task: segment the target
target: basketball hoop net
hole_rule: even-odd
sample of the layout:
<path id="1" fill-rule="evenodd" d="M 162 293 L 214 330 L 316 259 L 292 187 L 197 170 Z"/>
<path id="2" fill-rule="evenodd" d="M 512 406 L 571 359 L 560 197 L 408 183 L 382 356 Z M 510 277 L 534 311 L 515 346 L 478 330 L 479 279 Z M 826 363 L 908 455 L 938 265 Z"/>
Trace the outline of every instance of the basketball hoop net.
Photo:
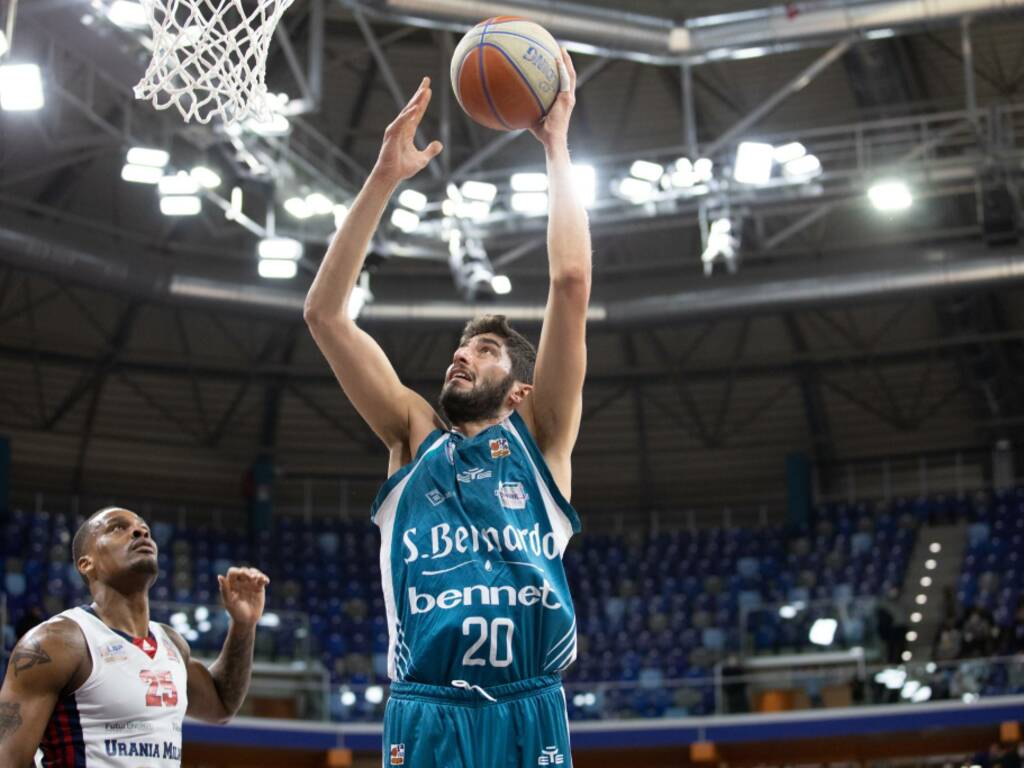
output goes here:
<path id="1" fill-rule="evenodd" d="M 218 115 L 229 125 L 251 117 L 259 122 L 267 122 L 272 116 L 265 83 L 265 70 L 270 41 L 277 23 L 293 0 L 142 0 L 153 35 L 152 59 L 144 76 L 134 89 L 136 98 L 150 101 L 159 110 L 175 106 L 187 122 L 193 120 L 205 124 Z"/>

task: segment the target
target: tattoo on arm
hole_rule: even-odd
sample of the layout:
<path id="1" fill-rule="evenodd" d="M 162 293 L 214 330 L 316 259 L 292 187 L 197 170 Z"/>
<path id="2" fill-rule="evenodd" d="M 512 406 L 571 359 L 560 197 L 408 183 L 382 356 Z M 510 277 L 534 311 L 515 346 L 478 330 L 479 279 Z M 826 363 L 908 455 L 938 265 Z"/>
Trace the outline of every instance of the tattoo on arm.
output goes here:
<path id="1" fill-rule="evenodd" d="M 16 678 L 22 672 L 41 664 L 51 663 L 52 659 L 46 652 L 38 640 L 26 640 L 13 651 L 10 662 Z"/>
<path id="2" fill-rule="evenodd" d="M 15 732 L 22 724 L 22 718 L 20 712 L 20 703 L 13 702 L 0 703 L 0 743 L 2 743 L 7 737 Z"/>
<path id="3" fill-rule="evenodd" d="M 233 715 L 240 707 L 248 690 L 252 669 L 255 639 L 255 627 L 240 629 L 233 625 L 229 631 L 221 654 L 211 667 L 210 672 L 224 708 Z"/>

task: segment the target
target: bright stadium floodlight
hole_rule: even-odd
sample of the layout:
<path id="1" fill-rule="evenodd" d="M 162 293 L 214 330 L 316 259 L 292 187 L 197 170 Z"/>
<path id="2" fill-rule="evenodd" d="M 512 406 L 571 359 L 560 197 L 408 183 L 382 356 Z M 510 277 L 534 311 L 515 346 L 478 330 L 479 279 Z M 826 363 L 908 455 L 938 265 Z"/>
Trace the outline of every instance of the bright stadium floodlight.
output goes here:
<path id="1" fill-rule="evenodd" d="M 347 206 L 343 204 L 338 204 L 333 207 L 334 224 L 336 228 L 340 228 L 347 217 L 349 210 Z"/>
<path id="2" fill-rule="evenodd" d="M 819 159 L 814 154 L 808 154 L 794 160 L 789 161 L 783 167 L 783 172 L 786 177 L 798 179 L 806 179 L 819 175 L 822 171 L 822 167 Z"/>
<path id="3" fill-rule="evenodd" d="M 286 212 L 296 219 L 306 219 L 313 215 L 308 204 L 304 198 L 294 196 L 286 199 L 282 204 Z"/>
<path id="4" fill-rule="evenodd" d="M 773 157 L 774 161 L 781 165 L 785 164 L 803 157 L 807 154 L 805 146 L 799 142 L 791 142 L 774 148 Z"/>
<path id="5" fill-rule="evenodd" d="M 548 208 L 548 196 L 546 192 L 515 192 L 511 198 L 511 207 L 513 211 L 527 215 L 537 215 L 546 212 Z"/>
<path id="6" fill-rule="evenodd" d="M 125 29 L 142 29 L 148 26 L 145 10 L 140 3 L 129 0 L 114 0 L 107 12 L 107 16 L 111 22 Z"/>
<path id="7" fill-rule="evenodd" d="M 159 167 L 141 165 L 127 164 L 122 167 L 121 176 L 122 179 L 129 182 L 157 185 L 163 177 L 163 169 Z"/>
<path id="8" fill-rule="evenodd" d="M 194 195 L 171 195 L 160 198 L 160 207 L 161 213 L 167 216 L 190 216 L 199 214 L 201 210 L 201 201 L 199 197 Z"/>
<path id="9" fill-rule="evenodd" d="M 190 176 L 202 187 L 206 189 L 216 189 L 221 183 L 221 178 L 215 171 L 205 166 L 194 166 L 190 172 Z"/>
<path id="10" fill-rule="evenodd" d="M 268 121 L 259 121 L 252 119 L 246 121 L 245 128 L 252 133 L 262 137 L 276 137 L 286 135 L 290 132 L 291 128 L 290 124 L 285 115 L 278 113 L 274 113 Z"/>
<path id="11" fill-rule="evenodd" d="M 3 30 L 0 30 L 0 57 L 7 53 L 9 49 L 9 43 L 5 33 Z"/>
<path id="12" fill-rule="evenodd" d="M 896 180 L 877 182 L 868 189 L 868 197 L 874 207 L 879 211 L 890 212 L 906 210 L 913 204 L 913 198 L 911 192 L 904 182 Z"/>
<path id="13" fill-rule="evenodd" d="M 665 173 L 664 167 L 657 163 L 644 160 L 637 160 L 632 163 L 630 167 L 630 175 L 636 178 L 651 182 L 658 182 Z"/>
<path id="14" fill-rule="evenodd" d="M 489 203 L 477 200 L 463 200 L 465 201 L 455 203 L 455 217 L 467 219 L 474 221 L 480 221 L 486 219 L 490 214 L 491 209 Z"/>
<path id="15" fill-rule="evenodd" d="M 652 182 L 633 177 L 628 177 L 618 181 L 617 190 L 619 195 L 636 204 L 647 202 L 654 194 L 655 190 Z"/>
<path id="16" fill-rule="evenodd" d="M 357 320 L 362 311 L 366 305 L 372 302 L 374 298 L 369 286 L 369 273 L 363 271 L 360 275 L 357 283 L 350 293 L 347 309 L 348 316 L 352 321 Z"/>
<path id="17" fill-rule="evenodd" d="M 378 704 L 382 702 L 384 697 L 384 692 L 382 687 L 378 685 L 372 685 L 367 687 L 365 694 L 366 701 L 372 704 Z"/>
<path id="18" fill-rule="evenodd" d="M 279 237 L 269 237 L 261 240 L 258 246 L 258 255 L 260 259 L 272 259 L 297 261 L 302 257 L 303 249 L 302 243 L 293 238 Z"/>
<path id="19" fill-rule="evenodd" d="M 405 189 L 399 194 L 398 199 L 399 204 L 413 211 L 418 212 L 422 211 L 427 205 L 428 199 L 426 195 L 419 191 L 414 189 Z"/>
<path id="20" fill-rule="evenodd" d="M 158 186 L 160 194 L 170 196 L 175 195 L 194 196 L 198 192 L 199 186 L 196 180 L 187 173 L 181 171 L 174 175 L 163 176 L 159 181 Z"/>
<path id="21" fill-rule="evenodd" d="M 356 703 L 357 699 L 356 695 L 353 691 L 349 690 L 345 690 L 341 692 L 341 697 L 340 697 L 342 705 L 348 707 L 352 706 Z"/>
<path id="22" fill-rule="evenodd" d="M 548 188 L 548 178 L 546 174 L 534 172 L 526 173 L 514 173 L 510 179 L 510 185 L 513 192 L 545 192 Z"/>
<path id="23" fill-rule="evenodd" d="M 328 215 L 333 213 L 334 204 L 332 200 L 322 193 L 318 192 L 309 193 L 305 198 L 305 202 L 312 215 L 323 216 Z"/>
<path id="24" fill-rule="evenodd" d="M 748 141 L 740 143 L 737 151 L 733 175 L 735 180 L 741 183 L 756 185 L 766 185 L 770 179 L 774 158 L 774 146 L 765 143 Z"/>
<path id="25" fill-rule="evenodd" d="M 923 618 L 922 614 L 916 611 L 911 614 L 910 618 L 911 622 L 916 624 L 921 622 Z"/>
<path id="26" fill-rule="evenodd" d="M 269 279 L 289 279 L 294 277 L 297 273 L 297 263 L 293 261 L 280 259 L 261 259 L 258 264 L 258 272 L 261 277 Z"/>
<path id="27" fill-rule="evenodd" d="M 907 680 L 900 692 L 900 697 L 907 700 L 911 699 L 916 692 L 921 688 L 921 682 L 914 680 Z"/>
<path id="28" fill-rule="evenodd" d="M 231 191 L 229 208 L 225 213 L 226 220 L 236 220 L 242 214 L 243 206 L 243 192 L 242 187 L 234 186 Z"/>
<path id="29" fill-rule="evenodd" d="M 693 171 L 696 177 L 697 183 L 706 183 L 712 180 L 714 164 L 712 160 L 708 158 L 700 158 L 693 162 Z"/>
<path id="30" fill-rule="evenodd" d="M 831 645 L 835 637 L 838 626 L 837 620 L 829 618 L 822 618 L 815 621 L 811 627 L 809 633 L 809 638 L 810 642 L 816 645 L 825 646 Z"/>
<path id="31" fill-rule="evenodd" d="M 912 703 L 921 703 L 929 701 L 932 696 L 932 689 L 930 686 L 924 685 L 917 690 L 911 699 Z"/>
<path id="32" fill-rule="evenodd" d="M 596 202 L 597 183 L 596 170 L 594 166 L 585 164 L 573 164 L 571 172 L 576 191 L 580 196 L 582 204 L 586 207 L 590 207 Z"/>
<path id="33" fill-rule="evenodd" d="M 680 188 L 688 188 L 694 186 L 697 182 L 697 178 L 693 164 L 688 158 L 683 157 L 678 159 L 674 164 L 674 168 L 670 175 L 670 181 L 673 187 Z"/>
<path id="34" fill-rule="evenodd" d="M 911 630 L 906 632 L 905 639 L 909 642 L 915 642 L 918 638 L 918 634 L 915 630 Z"/>
<path id="35" fill-rule="evenodd" d="M 496 185 L 490 183 L 470 180 L 462 184 L 460 190 L 462 196 L 468 199 L 487 203 L 491 203 L 494 199 L 497 193 L 497 189 Z"/>
<path id="36" fill-rule="evenodd" d="M 165 168 L 169 161 L 170 157 L 167 151 L 160 149 L 144 147 L 133 147 L 128 150 L 125 161 L 129 164 L 161 168 Z"/>
<path id="37" fill-rule="evenodd" d="M 509 277 L 505 275 L 495 275 L 491 280 L 491 286 L 495 293 L 499 295 L 505 295 L 510 293 L 512 288 L 511 282 Z"/>
<path id="38" fill-rule="evenodd" d="M 393 225 L 403 232 L 408 233 L 415 231 L 418 227 L 420 223 L 420 218 L 414 212 L 401 208 L 396 208 L 392 213 L 390 220 Z"/>
<path id="39" fill-rule="evenodd" d="M 920 585 L 926 588 L 932 585 L 932 581 L 931 577 L 927 576 L 923 576 L 920 580 Z"/>
<path id="40" fill-rule="evenodd" d="M 0 107 L 5 111 L 32 111 L 40 109 L 44 106 L 44 98 L 40 68 L 35 64 L 7 64 L 0 67 Z"/>
<path id="41" fill-rule="evenodd" d="M 798 612 L 795 606 L 787 604 L 780 607 L 778 612 L 780 617 L 787 620 L 795 618 Z"/>
<path id="42" fill-rule="evenodd" d="M 262 615 L 258 621 L 258 625 L 274 628 L 280 626 L 281 620 L 278 614 L 271 612 L 267 612 Z"/>
<path id="43" fill-rule="evenodd" d="M 933 554 L 937 554 L 941 552 L 941 544 L 937 542 L 932 542 L 929 547 L 929 551 Z"/>

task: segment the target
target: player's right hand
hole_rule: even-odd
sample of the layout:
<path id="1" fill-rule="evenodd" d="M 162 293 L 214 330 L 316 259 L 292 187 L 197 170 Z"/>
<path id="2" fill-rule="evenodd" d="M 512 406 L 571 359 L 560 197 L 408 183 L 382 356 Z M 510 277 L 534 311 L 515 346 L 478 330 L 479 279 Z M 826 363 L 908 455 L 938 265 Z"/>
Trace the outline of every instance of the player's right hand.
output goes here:
<path id="1" fill-rule="evenodd" d="M 428 163 L 442 151 L 442 144 L 438 141 L 433 141 L 423 150 L 417 149 L 414 142 L 416 132 L 431 98 L 430 77 L 424 77 L 418 89 L 407 104 L 385 131 L 383 142 L 374 172 L 396 184 L 413 176 L 426 167 Z"/>

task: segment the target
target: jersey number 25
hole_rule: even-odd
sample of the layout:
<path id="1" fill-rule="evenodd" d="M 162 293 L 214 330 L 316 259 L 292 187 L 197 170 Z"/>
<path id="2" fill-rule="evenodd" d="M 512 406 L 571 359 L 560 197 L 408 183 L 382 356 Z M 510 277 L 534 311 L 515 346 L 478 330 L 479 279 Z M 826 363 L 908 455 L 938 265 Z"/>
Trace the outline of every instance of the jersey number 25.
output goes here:
<path id="1" fill-rule="evenodd" d="M 176 706 L 178 701 L 178 693 L 170 671 L 155 672 L 148 670 L 140 670 L 139 675 L 141 680 L 148 685 L 146 700 L 146 707 Z"/>

